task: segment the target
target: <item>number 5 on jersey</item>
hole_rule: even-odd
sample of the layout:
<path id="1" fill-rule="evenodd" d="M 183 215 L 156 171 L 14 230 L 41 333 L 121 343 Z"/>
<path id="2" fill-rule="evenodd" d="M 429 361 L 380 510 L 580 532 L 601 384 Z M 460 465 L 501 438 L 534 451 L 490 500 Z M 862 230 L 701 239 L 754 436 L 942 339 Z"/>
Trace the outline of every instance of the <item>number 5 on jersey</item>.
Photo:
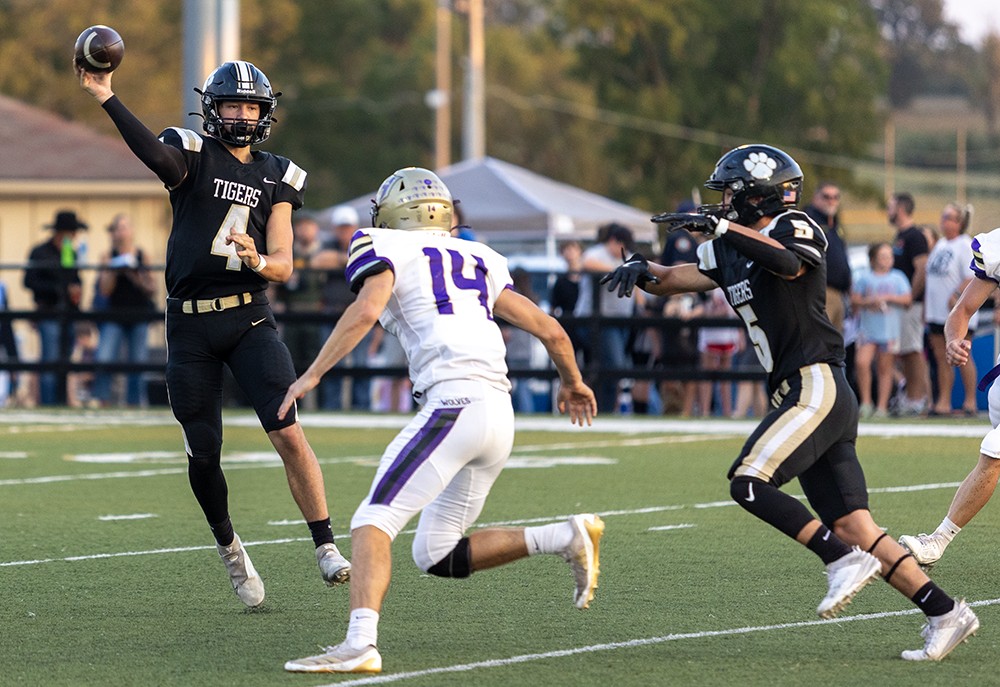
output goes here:
<path id="1" fill-rule="evenodd" d="M 744 321 L 748 331 L 749 337 L 754 347 L 760 362 L 765 371 L 769 373 L 773 371 L 773 360 L 769 343 L 766 334 L 757 324 L 757 316 L 750 304 L 739 305 L 736 309 L 738 313 Z"/>

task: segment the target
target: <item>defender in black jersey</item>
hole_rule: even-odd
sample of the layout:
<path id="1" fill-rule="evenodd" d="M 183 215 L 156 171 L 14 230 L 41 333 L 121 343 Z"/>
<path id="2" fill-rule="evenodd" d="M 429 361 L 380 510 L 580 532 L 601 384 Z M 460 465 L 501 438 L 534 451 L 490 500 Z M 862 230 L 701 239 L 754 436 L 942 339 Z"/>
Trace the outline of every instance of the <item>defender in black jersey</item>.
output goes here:
<path id="1" fill-rule="evenodd" d="M 290 490 L 311 531 L 322 576 L 328 585 L 347 581 L 351 567 L 334 544 L 321 470 L 294 412 L 279 420 L 276 414 L 286 390 L 296 377 L 288 350 L 280 340 L 265 293 L 268 282 L 286 282 L 292 273 L 292 211 L 302 206 L 307 174 L 288 159 L 251 148 L 267 139 L 277 101 L 265 75 L 249 62 L 237 61 L 222 64 L 206 79 L 201 95 L 205 135 L 182 128 L 167 128 L 157 139 L 111 91 L 111 74 L 77 71 L 81 86 L 103 106 L 134 153 L 162 180 L 169 191 L 174 218 L 166 255 L 166 334 L 168 354 L 166 381 L 172 411 L 181 425 L 189 464 L 189 482 L 210 526 L 238 597 L 248 606 L 258 606 L 264 600 L 264 587 L 229 519 L 227 484 L 221 466 L 223 365 L 227 365 L 256 410 L 260 422 L 285 465 Z"/>
<path id="2" fill-rule="evenodd" d="M 910 554 L 876 525 L 869 511 L 865 479 L 856 452 L 858 404 L 844 374 L 844 342 L 825 314 L 827 238 L 809 217 L 796 209 L 802 185 L 802 171 L 790 156 L 771 146 L 747 144 L 722 156 L 705 186 L 723 193 L 722 204 L 700 207 L 696 213 L 668 213 L 652 218 L 670 229 L 686 228 L 715 237 L 698 248 L 698 265 L 660 266 L 635 255 L 601 281 L 624 296 L 636 286 L 657 296 L 722 287 L 729 303 L 743 320 L 760 361 L 767 373 L 773 408 L 748 439 L 729 472 L 732 497 L 740 506 L 812 550 L 827 564 L 828 592 L 816 611 L 824 618 L 833 618 L 862 587 L 879 575 L 910 599 L 929 617 L 924 648 L 901 654 L 907 660 L 939 660 L 978 629 L 979 621 L 964 601 L 955 601 L 929 580 Z M 796 477 L 818 519 L 801 503 L 778 489 Z"/>

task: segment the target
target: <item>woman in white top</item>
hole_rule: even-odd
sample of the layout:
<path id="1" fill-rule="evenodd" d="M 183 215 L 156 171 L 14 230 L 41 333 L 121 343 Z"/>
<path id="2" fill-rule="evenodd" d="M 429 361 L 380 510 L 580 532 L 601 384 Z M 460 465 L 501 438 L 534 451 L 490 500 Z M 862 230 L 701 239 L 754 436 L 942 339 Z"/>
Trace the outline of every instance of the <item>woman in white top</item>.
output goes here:
<path id="1" fill-rule="evenodd" d="M 938 398 L 931 411 L 930 415 L 950 415 L 952 411 L 951 397 L 954 379 L 953 367 L 947 363 L 944 332 L 944 325 L 952 308 L 973 277 L 968 265 L 972 259 L 971 238 L 966 232 L 972 216 L 972 206 L 950 202 L 943 208 L 939 225 L 941 237 L 935 244 L 928 257 L 927 265 L 925 295 L 925 320 L 928 326 L 930 345 L 937 364 Z M 976 415 L 976 370 L 971 358 L 969 363 L 959 368 L 964 390 L 963 413 L 970 416 Z M 971 341 L 979 317 L 973 314 L 966 337 Z"/>

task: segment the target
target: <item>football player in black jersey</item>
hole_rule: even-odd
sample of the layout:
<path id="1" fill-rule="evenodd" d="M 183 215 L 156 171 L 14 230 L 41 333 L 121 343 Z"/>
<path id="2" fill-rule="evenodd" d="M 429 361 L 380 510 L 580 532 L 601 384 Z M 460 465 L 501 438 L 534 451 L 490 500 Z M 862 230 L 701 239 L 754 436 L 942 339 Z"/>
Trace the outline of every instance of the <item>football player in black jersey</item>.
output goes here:
<path id="1" fill-rule="evenodd" d="M 742 319 L 767 375 L 773 408 L 750 436 L 728 474 L 732 497 L 740 506 L 815 552 L 827 566 L 828 592 L 816 610 L 822 618 L 834 618 L 862 587 L 879 575 L 914 602 L 929 617 L 924 648 L 901 653 L 906 660 L 940 660 L 977 630 L 980 622 L 965 601 L 955 601 L 932 582 L 907 552 L 877 526 L 869 511 L 865 478 L 856 453 L 858 403 L 844 375 L 844 342 L 825 314 L 826 239 L 823 231 L 804 213 L 797 210 L 803 175 L 797 163 L 784 152 L 767 145 L 745 145 L 723 155 L 705 186 L 722 193 L 722 204 L 700 207 L 696 213 L 668 213 L 652 218 L 672 229 L 687 228 L 713 237 L 698 248 L 698 264 L 669 267 L 649 263 L 640 255 L 633 256 L 602 280 L 624 297 L 636 286 L 657 296 L 722 287 L 730 304 Z M 797 477 L 817 519 L 804 505 L 778 488 Z"/>
<path id="2" fill-rule="evenodd" d="M 296 377 L 288 350 L 280 339 L 265 292 L 269 282 L 286 282 L 292 273 L 292 211 L 302 206 L 306 173 L 287 158 L 250 149 L 268 138 L 277 100 L 264 73 L 247 61 L 231 61 L 215 69 L 200 91 L 205 134 L 181 128 L 168 128 L 156 138 L 111 91 L 111 74 L 76 71 L 82 88 L 102 105 L 131 149 L 166 185 L 174 212 L 166 256 L 166 334 L 168 355 L 166 379 L 171 408 L 182 428 L 191 488 L 207 519 L 237 595 L 250 608 L 264 602 L 264 586 L 229 518 L 227 485 L 221 466 L 223 365 L 227 365 L 255 409 L 262 426 L 283 461 L 290 490 L 311 531 L 323 580 L 329 585 L 348 581 L 350 565 L 334 544 L 321 470 L 294 412 L 279 420 L 276 414 L 286 390 Z"/>

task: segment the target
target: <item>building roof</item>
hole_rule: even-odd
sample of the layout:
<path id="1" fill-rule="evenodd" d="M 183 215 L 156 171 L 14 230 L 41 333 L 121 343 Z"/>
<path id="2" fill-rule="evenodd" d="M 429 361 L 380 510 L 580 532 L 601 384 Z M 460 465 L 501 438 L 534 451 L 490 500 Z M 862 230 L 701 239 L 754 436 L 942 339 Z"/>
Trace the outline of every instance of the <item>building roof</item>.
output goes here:
<path id="1" fill-rule="evenodd" d="M 120 138 L 101 134 L 84 125 L 67 120 L 52 113 L 0 94 L 0 144 L 5 164 L 0 165 L 0 181 L 14 180 L 77 181 L 155 181 L 156 177 L 132 153 Z"/>

